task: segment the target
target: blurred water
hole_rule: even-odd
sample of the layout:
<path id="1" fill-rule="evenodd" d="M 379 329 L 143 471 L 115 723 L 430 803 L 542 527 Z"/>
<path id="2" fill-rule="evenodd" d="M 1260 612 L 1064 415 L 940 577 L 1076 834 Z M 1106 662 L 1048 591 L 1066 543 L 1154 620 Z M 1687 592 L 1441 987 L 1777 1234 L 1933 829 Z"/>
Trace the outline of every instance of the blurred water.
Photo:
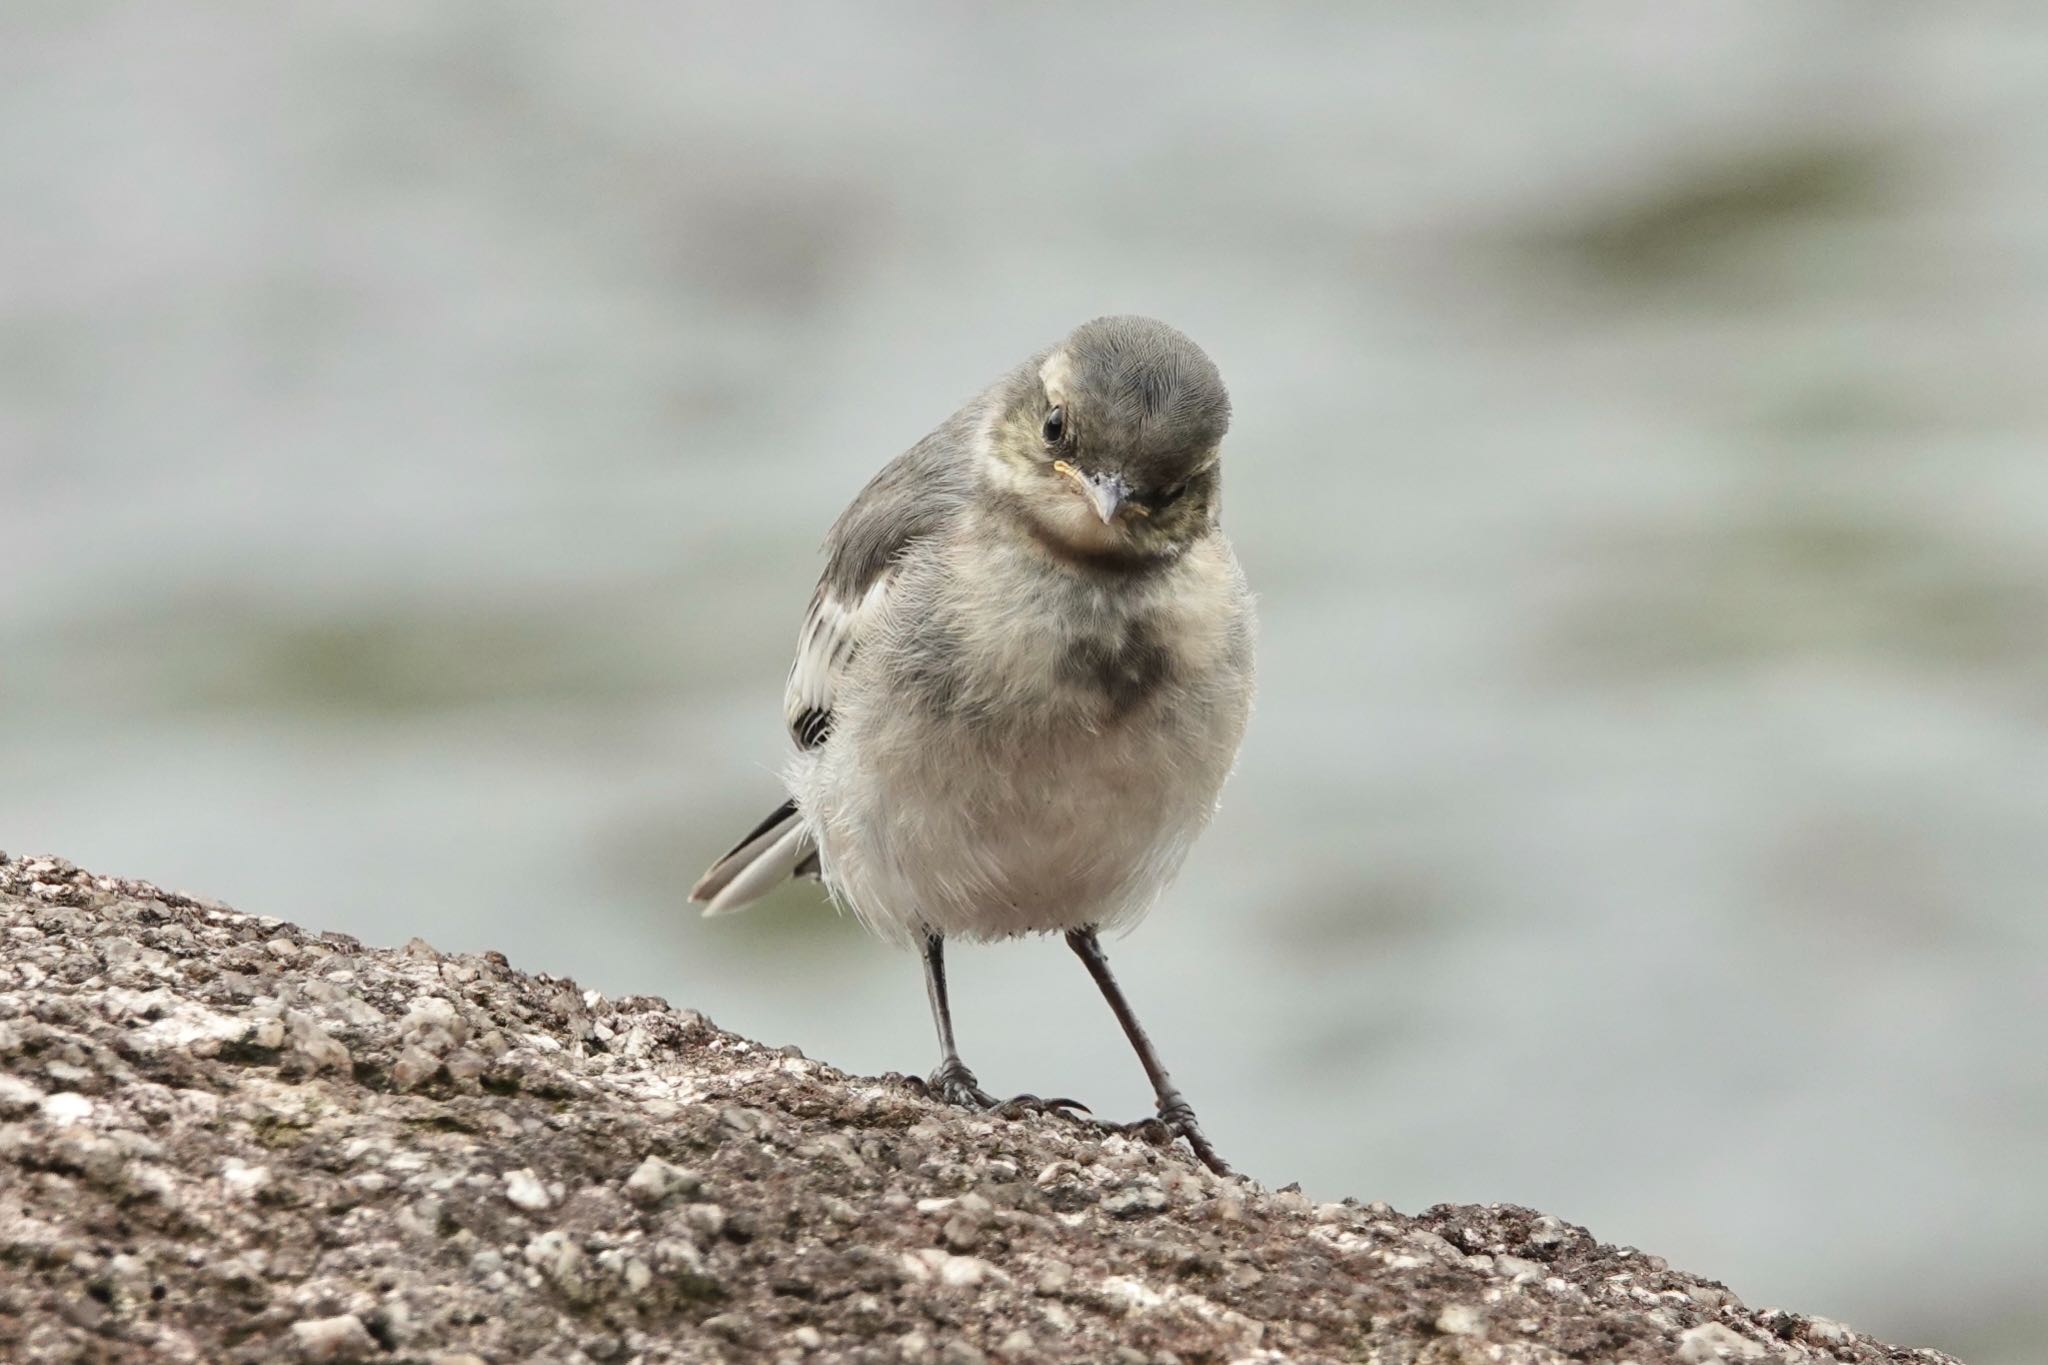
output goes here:
<path id="1" fill-rule="evenodd" d="M 2048 1205 L 2048 917 L 2048 389 L 2048 17 L 2017 8 L 1797 4 L 1460 10 L 851 7 L 131 6 L 11 2 L 0 42 L 0 840 L 379 940 L 489 947 L 613 992 L 653 990 L 852 1069 L 924 1069 L 931 1050 L 916 971 L 795 888 L 745 920 L 701 924 L 681 904 L 689 879 L 775 798 L 781 680 L 825 525 L 870 472 L 1015 359 L 1098 312 L 1154 312 L 1207 345 L 1236 395 L 1228 521 L 1263 601 L 1262 704 L 1224 812 L 1166 907 L 1113 954 L 1222 1148 L 1255 1174 L 1329 1196 L 1528 1202 L 1727 1279 L 1737 1291 L 1992 1364 L 2034 1359 L 2048 1323 L 2033 1266 Z M 1077 1093 L 1111 1114 L 1145 1108 L 1144 1086 L 1082 974 L 1055 943 L 957 954 L 967 1055 L 992 1087 Z"/>

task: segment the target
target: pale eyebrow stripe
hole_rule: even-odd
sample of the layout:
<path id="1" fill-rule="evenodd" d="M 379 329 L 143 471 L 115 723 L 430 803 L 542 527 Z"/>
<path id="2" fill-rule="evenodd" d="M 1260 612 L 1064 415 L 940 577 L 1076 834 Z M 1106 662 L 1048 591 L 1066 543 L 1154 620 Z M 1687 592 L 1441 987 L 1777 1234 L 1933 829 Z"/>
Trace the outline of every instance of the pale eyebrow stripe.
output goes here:
<path id="1" fill-rule="evenodd" d="M 1065 349 L 1053 351 L 1040 366 L 1038 375 L 1047 395 L 1056 401 L 1064 399 L 1072 377 L 1072 361 Z"/>

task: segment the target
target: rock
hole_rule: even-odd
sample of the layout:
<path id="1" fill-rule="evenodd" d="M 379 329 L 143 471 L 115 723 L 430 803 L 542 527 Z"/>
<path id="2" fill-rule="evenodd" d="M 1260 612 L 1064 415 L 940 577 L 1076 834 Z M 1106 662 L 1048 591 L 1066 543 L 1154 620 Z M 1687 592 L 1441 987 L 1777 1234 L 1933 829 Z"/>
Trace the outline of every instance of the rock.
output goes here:
<path id="1" fill-rule="evenodd" d="M 302 1321 L 291 1325 L 291 1335 L 300 1356 L 307 1361 L 326 1362 L 360 1361 L 375 1355 L 379 1348 L 361 1319 L 353 1314 Z"/>
<path id="2" fill-rule="evenodd" d="M 586 1255 L 581 1245 L 570 1235 L 559 1229 L 552 1229 L 536 1236 L 523 1248 L 523 1259 L 554 1284 L 556 1288 L 572 1301 L 581 1302 L 591 1297 L 591 1287 L 585 1271 Z"/>
<path id="3" fill-rule="evenodd" d="M 980 1239 L 981 1226 L 980 1220 L 962 1212 L 948 1219 L 941 1232 L 941 1239 L 946 1247 L 953 1252 L 960 1253 L 972 1251 Z"/>
<path id="4" fill-rule="evenodd" d="M 1854 1333 L 1843 1324 L 1823 1317 L 1811 1317 L 1806 1320 L 1803 1330 L 1808 1341 L 1830 1347 L 1841 1347 L 1851 1343 Z"/>
<path id="5" fill-rule="evenodd" d="M 17 1076 L 0 1074 L 0 1119 L 17 1119 L 40 1110 L 48 1097 L 44 1090 Z"/>
<path id="6" fill-rule="evenodd" d="M 1546 1277 L 1545 1267 L 1539 1262 L 1504 1253 L 1494 1258 L 1493 1270 L 1508 1277 L 1517 1285 L 1539 1282 Z M 1731 1297 L 1722 1292 L 1719 1300 L 1712 1302 L 1701 1300 L 1706 1307 L 1716 1307 Z"/>
<path id="7" fill-rule="evenodd" d="M 230 1195 L 238 1198 L 252 1199 L 271 1183 L 271 1174 L 268 1166 L 252 1165 L 236 1157 L 229 1157 L 223 1164 L 221 1175 L 224 1186 Z"/>
<path id="8" fill-rule="evenodd" d="M 416 1045 L 408 1044 L 401 1051 L 391 1067 L 390 1074 L 393 1086 L 401 1092 L 413 1090 L 437 1075 L 443 1066 L 440 1057 Z"/>
<path id="9" fill-rule="evenodd" d="M 550 1207 L 553 1201 L 550 1193 L 530 1169 L 520 1168 L 507 1173 L 503 1176 L 506 1198 L 518 1207 L 530 1211 L 541 1211 Z"/>
<path id="10" fill-rule="evenodd" d="M 353 1062 L 348 1048 L 337 1040 L 317 1021 L 307 1014 L 294 1012 L 287 1017 L 286 1037 L 296 1056 L 307 1070 L 348 1071 Z"/>
<path id="11" fill-rule="evenodd" d="M 439 996 L 424 996 L 414 999 L 400 1024 L 401 1037 L 410 1045 L 437 1057 L 467 1040 L 470 1031 L 468 1023 L 451 1001 Z"/>
<path id="12" fill-rule="evenodd" d="M 1134 1218 L 1162 1211 L 1168 1207 L 1169 1200 L 1163 1189 L 1155 1182 L 1147 1181 L 1129 1185 L 1104 1197 L 1100 1205 L 1110 1216 L 1121 1218 Z"/>
<path id="13" fill-rule="evenodd" d="M 704 1319 L 701 1325 L 702 1330 L 711 1335 L 722 1337 L 735 1343 L 743 1343 L 750 1334 L 748 1321 L 742 1315 L 735 1313 L 720 1313 Z"/>
<path id="14" fill-rule="evenodd" d="M 720 1205 L 713 1203 L 697 1203 L 686 1206 L 683 1212 L 685 1224 L 702 1240 L 706 1241 L 718 1238 L 724 1233 L 726 1224 L 726 1212 Z"/>
<path id="15" fill-rule="evenodd" d="M 81 1123 L 90 1118 L 94 1111 L 93 1101 L 83 1095 L 67 1091 L 49 1095 L 41 1104 L 43 1117 L 52 1123 L 59 1124 Z"/>
<path id="16" fill-rule="evenodd" d="M 949 1255 L 937 1266 L 939 1282 L 951 1288 L 971 1288 L 981 1285 L 993 1275 L 999 1274 L 989 1262 L 973 1256 Z"/>
<path id="17" fill-rule="evenodd" d="M 1686 1329 L 1677 1334 L 1677 1359 L 1687 1365 L 1701 1365 L 1706 1362 L 1752 1360 L 1762 1357 L 1767 1349 L 1762 1343 L 1737 1333 L 1721 1323 L 1709 1321 Z"/>
<path id="18" fill-rule="evenodd" d="M 1637 1361 L 1954 1365 L 1947 1356 L 1885 1348 L 1829 1320 L 1745 1307 L 1724 1288 L 1525 1208 L 1443 1205 L 1415 1215 L 1211 1177 L 1187 1156 L 1055 1118 L 1000 1119 L 933 1104 L 897 1081 L 856 1078 L 721 1031 L 695 1012 L 513 971 L 499 956 L 374 948 L 45 860 L 0 860 L 0 1361 L 30 1365 L 83 1361 L 587 1361 L 671 1365 L 710 1360 L 1011 1361 Z"/>
<path id="19" fill-rule="evenodd" d="M 1051 1296 L 1063 1293 L 1073 1280 L 1073 1269 L 1068 1263 L 1058 1260 L 1048 1260 L 1041 1265 L 1035 1284 L 1037 1294 Z"/>
<path id="20" fill-rule="evenodd" d="M 1483 1320 L 1479 1310 L 1472 1306 L 1463 1304 L 1446 1305 L 1435 1318 L 1434 1325 L 1438 1332 L 1452 1336 L 1476 1336 L 1482 1331 Z"/>
<path id="21" fill-rule="evenodd" d="M 695 1173 L 672 1164 L 650 1153 L 624 1181 L 624 1189 L 628 1198 L 644 1206 L 658 1205 L 672 1196 L 689 1196 L 701 1190 L 701 1180 Z"/>

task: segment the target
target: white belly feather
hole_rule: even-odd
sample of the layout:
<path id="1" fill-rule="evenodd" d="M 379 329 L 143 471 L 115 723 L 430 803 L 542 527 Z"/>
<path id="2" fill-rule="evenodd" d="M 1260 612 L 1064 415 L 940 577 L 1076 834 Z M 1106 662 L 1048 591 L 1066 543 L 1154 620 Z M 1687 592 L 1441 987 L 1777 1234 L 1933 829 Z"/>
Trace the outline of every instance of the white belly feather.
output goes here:
<path id="1" fill-rule="evenodd" d="M 1018 591 L 1031 548 L 967 537 L 924 562 L 899 565 L 890 615 L 847 672 L 827 745 L 799 756 L 790 776 L 792 791 L 820 849 L 823 878 L 835 897 L 881 937 L 911 942 L 930 932 L 980 939 L 1131 922 L 1151 908 L 1209 818 L 1241 738 L 1250 700 L 1249 607 L 1234 563 L 1220 541 L 1206 542 L 1148 587 L 1107 589 L 1076 578 L 1057 593 Z"/>

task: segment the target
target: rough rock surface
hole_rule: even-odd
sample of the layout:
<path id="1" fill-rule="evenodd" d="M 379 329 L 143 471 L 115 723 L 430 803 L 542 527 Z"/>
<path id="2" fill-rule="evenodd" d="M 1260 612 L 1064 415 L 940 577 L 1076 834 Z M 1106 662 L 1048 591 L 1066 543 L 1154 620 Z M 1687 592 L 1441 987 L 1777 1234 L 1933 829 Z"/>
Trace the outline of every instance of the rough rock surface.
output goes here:
<path id="1" fill-rule="evenodd" d="M 1941 1353 L 1888 1347 L 1824 1319 L 1742 1306 L 1725 1288 L 1520 1207 L 1439 1206 L 1410 1217 L 1378 1204 L 1308 1205 L 1299 1194 L 1211 1176 L 1188 1157 L 1053 1117 L 1006 1121 L 937 1106 L 901 1080 L 859 1078 L 722 1032 L 696 1013 L 645 996 L 611 1000 L 557 978 L 514 972 L 500 955 L 444 956 L 420 941 L 388 951 L 42 859 L 0 858 L 0 1359 L 11 1361 L 552 1361 L 1169 1361 L 1588 1362 L 1949 1362 Z"/>

